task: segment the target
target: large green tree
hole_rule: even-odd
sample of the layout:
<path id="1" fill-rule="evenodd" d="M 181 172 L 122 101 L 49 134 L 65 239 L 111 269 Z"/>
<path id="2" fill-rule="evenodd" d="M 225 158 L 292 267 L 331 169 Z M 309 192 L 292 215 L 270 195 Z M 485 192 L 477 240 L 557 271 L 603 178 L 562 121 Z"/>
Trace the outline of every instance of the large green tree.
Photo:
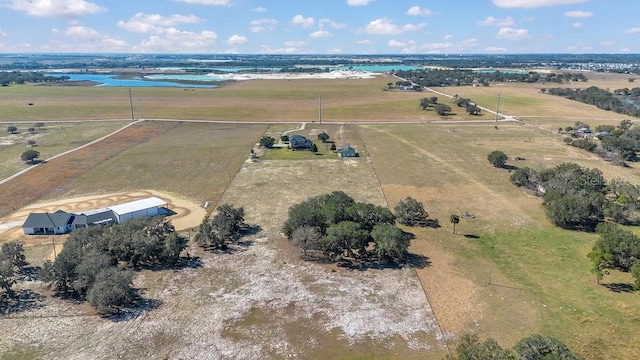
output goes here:
<path id="1" fill-rule="evenodd" d="M 30 150 L 25 151 L 21 156 L 21 160 L 25 162 L 33 164 L 34 160 L 38 158 L 40 155 L 40 153 L 38 151 L 30 149 Z"/>
<path id="2" fill-rule="evenodd" d="M 489 163 L 490 163 L 495 167 L 500 168 L 504 168 L 508 159 L 508 157 L 505 153 L 501 151 L 496 150 L 489 153 L 488 158 Z"/>
<path id="3" fill-rule="evenodd" d="M 399 202 L 394 208 L 396 217 L 399 223 L 408 226 L 419 226 L 426 227 L 429 223 L 428 216 L 429 216 L 422 203 L 411 197 L 407 197 Z"/>
<path id="4" fill-rule="evenodd" d="M 379 260 L 389 260 L 397 262 L 401 262 L 407 254 L 411 238 L 411 234 L 405 232 L 393 225 L 382 223 L 375 226 L 371 232 L 371 237 L 374 242 L 374 251 Z"/>
<path id="5" fill-rule="evenodd" d="M 445 357 L 449 360 L 483 360 L 487 359 L 496 360 L 517 360 L 516 355 L 508 349 L 504 349 L 493 339 L 488 339 L 483 342 L 480 341 L 477 335 L 464 334 L 460 339 L 454 353 Z"/>
<path id="6" fill-rule="evenodd" d="M 555 338 L 543 336 L 538 334 L 534 334 L 530 336 L 522 339 L 514 346 L 514 349 L 519 356 L 520 360 L 581 360 L 584 358 L 567 348 L 565 344 Z"/>

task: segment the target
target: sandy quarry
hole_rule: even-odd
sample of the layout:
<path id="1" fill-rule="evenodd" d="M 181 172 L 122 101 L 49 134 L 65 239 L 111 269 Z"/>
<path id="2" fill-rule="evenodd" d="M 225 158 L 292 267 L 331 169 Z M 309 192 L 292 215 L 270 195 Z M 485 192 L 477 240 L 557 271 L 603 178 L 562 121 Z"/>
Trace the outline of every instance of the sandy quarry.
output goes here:
<path id="1" fill-rule="evenodd" d="M 160 198 L 167 202 L 169 209 L 176 213 L 168 218 L 177 230 L 181 230 L 198 226 L 206 215 L 206 211 L 203 207 L 188 200 L 182 199 L 172 195 L 152 190 L 143 190 L 141 191 L 88 196 L 65 199 L 29 205 L 18 210 L 6 217 L 0 219 L 0 235 L 5 239 L 14 239 L 24 235 L 20 226 L 31 212 L 54 212 L 58 210 L 63 210 L 69 212 L 77 212 L 85 210 L 97 209 L 126 202 L 137 200 L 152 196 Z"/>

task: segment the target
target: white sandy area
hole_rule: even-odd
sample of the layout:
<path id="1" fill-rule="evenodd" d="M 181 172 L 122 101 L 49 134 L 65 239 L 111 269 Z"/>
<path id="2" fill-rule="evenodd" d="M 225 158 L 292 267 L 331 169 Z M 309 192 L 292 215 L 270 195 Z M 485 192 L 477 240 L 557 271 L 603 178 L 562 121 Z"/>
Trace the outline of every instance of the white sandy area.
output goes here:
<path id="1" fill-rule="evenodd" d="M 381 73 L 351 70 L 334 70 L 329 72 L 311 73 L 293 73 L 281 72 L 259 73 L 241 73 L 219 74 L 208 74 L 209 76 L 221 79 L 238 81 L 263 79 L 270 80 L 285 80 L 308 79 L 367 79 L 382 75 Z"/>

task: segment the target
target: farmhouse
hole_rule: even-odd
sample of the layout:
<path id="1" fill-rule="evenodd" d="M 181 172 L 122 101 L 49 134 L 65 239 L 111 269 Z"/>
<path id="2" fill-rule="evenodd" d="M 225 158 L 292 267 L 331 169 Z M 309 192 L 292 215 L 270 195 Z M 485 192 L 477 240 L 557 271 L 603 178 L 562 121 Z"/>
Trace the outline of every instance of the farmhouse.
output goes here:
<path id="1" fill-rule="evenodd" d="M 24 222 L 22 226 L 24 233 L 30 235 L 47 235 L 64 234 L 73 230 L 90 226 L 120 224 L 139 217 L 150 217 L 161 215 L 161 207 L 166 206 L 166 202 L 156 197 L 152 197 L 116 205 L 106 208 L 87 211 L 77 214 L 59 210 L 54 213 L 31 213 Z"/>
<path id="2" fill-rule="evenodd" d="M 343 158 L 354 157 L 358 157 L 358 154 L 355 149 L 349 146 L 350 145 L 345 145 L 345 146 L 337 151 L 339 157 Z"/>
<path id="3" fill-rule="evenodd" d="M 312 148 L 313 142 L 305 137 L 301 135 L 294 135 L 289 138 L 289 148 L 293 149 L 294 150 L 309 150 Z"/>

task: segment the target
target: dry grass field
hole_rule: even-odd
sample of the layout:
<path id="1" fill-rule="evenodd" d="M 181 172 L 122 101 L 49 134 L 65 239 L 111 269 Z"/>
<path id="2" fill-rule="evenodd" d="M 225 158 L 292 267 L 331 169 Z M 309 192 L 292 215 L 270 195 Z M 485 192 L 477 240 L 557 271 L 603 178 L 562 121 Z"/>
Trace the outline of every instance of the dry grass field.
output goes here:
<path id="1" fill-rule="evenodd" d="M 548 131 L 582 120 L 591 124 L 616 123 L 625 117 L 538 92 L 540 86 L 512 84 L 482 88 L 437 88 L 444 92 L 471 98 L 492 109 L 498 89 L 505 97 L 505 113 L 522 117 L 524 124 L 437 124 L 438 116 L 418 109 L 419 99 L 430 93 L 383 92 L 379 88 L 394 79 L 382 78 L 369 80 L 295 81 L 251 81 L 212 90 L 140 89 L 145 117 L 195 119 L 312 121 L 317 119 L 317 97 L 323 97 L 323 124 L 311 123 L 296 132 L 311 137 L 324 130 L 338 146 L 349 143 L 363 156 L 343 162 L 327 151 L 320 160 L 248 160 L 250 150 L 264 133 L 277 138 L 282 132 L 298 128 L 296 124 L 222 124 L 151 121 L 134 126 L 105 142 L 38 167 L 15 181 L 0 185 L 0 215 L 34 202 L 103 193 L 151 189 L 203 204 L 231 203 L 245 208 L 247 221 L 262 228 L 230 254 L 214 254 L 192 247 L 189 251 L 201 261 L 181 270 L 141 271 L 134 282 L 150 305 L 117 319 L 101 319 L 88 307 L 56 298 L 38 282 L 26 282 L 28 307 L 0 317 L 6 334 L 0 340 L 2 358 L 233 358 L 442 358 L 457 336 L 469 332 L 496 339 L 504 346 L 511 346 L 520 338 L 535 333 L 555 336 L 589 359 L 634 358 L 640 351 L 634 335 L 638 332 L 640 300 L 636 292 L 615 292 L 596 284 L 586 257 L 597 236 L 555 229 L 547 220 L 539 200 L 510 185 L 507 171 L 491 167 L 485 156 L 494 149 L 527 159 L 509 164 L 539 169 L 570 161 L 601 169 L 607 178 L 620 177 L 636 183 L 639 167 L 617 168 L 595 156 L 564 144 L 561 137 Z M 408 229 L 417 235 L 409 251 L 428 257 L 428 266 L 419 269 L 349 270 L 331 265 L 304 261 L 279 233 L 289 206 L 306 198 L 335 190 L 343 190 L 359 200 L 392 207 L 408 195 L 423 201 L 432 218 L 440 219 L 440 229 Z M 62 89 L 58 101 L 76 105 L 76 115 L 61 109 L 51 117 L 86 117 L 94 101 L 105 96 L 104 112 L 115 118 L 120 101 L 118 90 L 101 88 L 88 90 Z M 27 258 L 37 265 L 52 254 L 49 239 L 28 238 Z M 19 98 L 17 89 L 0 99 L 0 105 L 9 107 L 8 117 L 26 117 L 21 104 L 29 89 Z M 631 283 L 631 276 L 615 272 L 604 277 L 604 284 Z M 53 96 L 45 87 L 33 87 L 37 106 Z M 452 234 L 449 214 L 473 213 L 459 222 L 457 235 Z M 414 121 L 418 124 L 375 124 L 393 120 Z M 626 79 L 594 79 L 614 86 Z"/>

